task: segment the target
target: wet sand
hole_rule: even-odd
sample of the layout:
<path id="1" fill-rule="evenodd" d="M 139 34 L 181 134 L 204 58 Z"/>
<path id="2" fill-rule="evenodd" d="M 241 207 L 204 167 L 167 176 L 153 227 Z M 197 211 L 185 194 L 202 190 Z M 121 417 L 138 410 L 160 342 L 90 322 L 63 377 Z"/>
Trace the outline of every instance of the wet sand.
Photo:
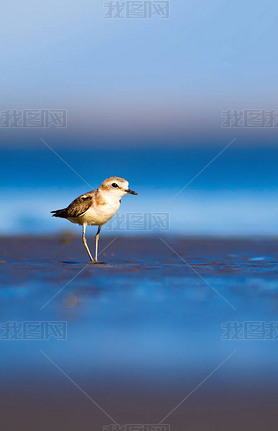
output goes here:
<path id="1" fill-rule="evenodd" d="M 58 237 L 44 237 L 0 238 L 1 302 L 1 322 L 55 322 L 67 322 L 67 338 L 0 340 L 1 352 L 1 430 L 100 430 L 114 420 L 119 424 L 155 424 L 163 420 L 174 430 L 204 431 L 219 430 L 277 430 L 278 339 L 223 339 L 223 324 L 230 321 L 249 322 L 277 322 L 278 288 L 277 276 L 278 240 L 225 240 L 164 237 L 126 238 L 102 237 L 100 241 L 100 256 L 108 265 L 90 265 L 80 238 L 65 234 Z M 89 245 L 93 251 L 93 238 L 88 238 Z"/>

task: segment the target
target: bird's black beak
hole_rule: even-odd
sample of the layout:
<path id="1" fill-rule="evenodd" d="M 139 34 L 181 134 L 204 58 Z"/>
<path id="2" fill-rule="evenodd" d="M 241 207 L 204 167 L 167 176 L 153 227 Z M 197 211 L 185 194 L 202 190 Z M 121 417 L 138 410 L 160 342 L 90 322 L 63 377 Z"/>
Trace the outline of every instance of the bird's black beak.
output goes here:
<path id="1" fill-rule="evenodd" d="M 138 195 L 138 193 L 130 189 L 126 189 L 126 192 L 129 194 Z"/>

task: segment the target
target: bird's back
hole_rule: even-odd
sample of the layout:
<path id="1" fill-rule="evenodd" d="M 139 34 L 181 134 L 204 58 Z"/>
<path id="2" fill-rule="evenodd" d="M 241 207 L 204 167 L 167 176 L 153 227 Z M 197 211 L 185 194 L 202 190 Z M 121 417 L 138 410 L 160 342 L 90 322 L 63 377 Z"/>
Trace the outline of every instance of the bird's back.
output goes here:
<path id="1" fill-rule="evenodd" d="M 54 217 L 67 218 L 74 218 L 79 217 L 87 211 L 93 204 L 95 195 L 96 195 L 97 191 L 98 190 L 93 190 L 78 197 L 73 201 L 71 203 L 67 208 L 51 211 L 52 212 Z"/>

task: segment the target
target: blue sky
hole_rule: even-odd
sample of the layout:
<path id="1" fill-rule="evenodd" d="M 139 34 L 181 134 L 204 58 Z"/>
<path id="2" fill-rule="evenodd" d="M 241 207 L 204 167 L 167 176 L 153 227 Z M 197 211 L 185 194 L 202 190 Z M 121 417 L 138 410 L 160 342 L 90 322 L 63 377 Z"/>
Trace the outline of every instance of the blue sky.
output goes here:
<path id="1" fill-rule="evenodd" d="M 266 3 L 251 0 L 239 1 L 214 0 L 208 1 L 170 1 L 170 19 L 104 19 L 105 8 L 103 2 L 62 0 L 56 1 L 17 0 L 3 3 L 1 10 L 0 24 L 1 40 L 0 45 L 2 56 L 0 89 L 2 96 L 1 109 L 57 107 L 67 108 L 71 119 L 69 130 L 79 135 L 93 136 L 96 131 L 104 135 L 112 128 L 118 133 L 127 129 L 141 133 L 144 128 L 155 134 L 177 131 L 182 134 L 199 135 L 201 129 L 205 137 L 207 132 L 226 138 L 230 133 L 219 131 L 220 111 L 232 108 L 253 108 L 268 109 L 275 108 L 277 96 L 277 67 L 276 52 L 278 3 L 270 0 Z M 271 135 L 268 130 L 267 139 Z"/>

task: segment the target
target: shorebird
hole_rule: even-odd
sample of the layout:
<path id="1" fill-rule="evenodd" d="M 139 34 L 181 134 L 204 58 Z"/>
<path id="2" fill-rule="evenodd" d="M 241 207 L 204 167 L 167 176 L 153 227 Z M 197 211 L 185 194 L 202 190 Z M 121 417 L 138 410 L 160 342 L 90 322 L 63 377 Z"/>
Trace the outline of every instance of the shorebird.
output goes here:
<path id="1" fill-rule="evenodd" d="M 79 224 L 83 226 L 82 237 L 82 241 L 84 245 L 92 263 L 98 263 L 98 246 L 99 234 L 102 226 L 110 220 L 118 210 L 120 206 L 122 197 L 127 194 L 137 195 L 137 193 L 129 188 L 129 183 L 125 179 L 118 177 L 110 177 L 103 182 L 98 189 L 93 190 L 78 197 L 66 208 L 58 210 L 52 211 L 54 217 L 64 218 L 70 221 L 70 222 Z M 95 238 L 95 259 L 93 259 L 86 240 L 85 234 L 87 225 L 96 225 L 98 228 Z"/>

